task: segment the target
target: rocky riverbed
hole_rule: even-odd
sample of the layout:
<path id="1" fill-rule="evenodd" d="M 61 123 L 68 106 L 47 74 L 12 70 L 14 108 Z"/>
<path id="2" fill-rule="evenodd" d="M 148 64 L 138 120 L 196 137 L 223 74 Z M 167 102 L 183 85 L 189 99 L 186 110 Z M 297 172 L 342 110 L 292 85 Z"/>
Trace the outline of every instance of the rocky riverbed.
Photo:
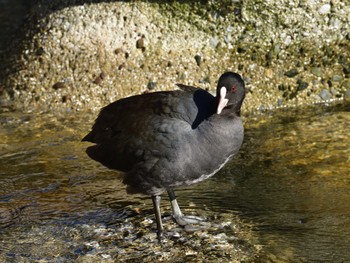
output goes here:
<path id="1" fill-rule="evenodd" d="M 48 111 L 52 110 L 71 111 L 90 109 L 96 110 L 110 102 L 125 96 L 161 90 L 170 90 L 176 88 L 175 83 L 182 83 L 214 90 L 218 76 L 226 70 L 236 71 L 244 76 L 249 91 L 245 104 L 245 111 L 252 111 L 346 99 L 350 98 L 350 37 L 349 22 L 350 3 L 341 0 L 300 2 L 287 0 L 281 1 L 206 1 L 174 2 L 165 4 L 161 1 L 146 2 L 142 1 L 118 2 L 106 1 L 53 1 L 41 0 L 32 6 L 29 16 L 22 29 L 22 34 L 3 52 L 0 70 L 0 106 L 2 110 Z"/>

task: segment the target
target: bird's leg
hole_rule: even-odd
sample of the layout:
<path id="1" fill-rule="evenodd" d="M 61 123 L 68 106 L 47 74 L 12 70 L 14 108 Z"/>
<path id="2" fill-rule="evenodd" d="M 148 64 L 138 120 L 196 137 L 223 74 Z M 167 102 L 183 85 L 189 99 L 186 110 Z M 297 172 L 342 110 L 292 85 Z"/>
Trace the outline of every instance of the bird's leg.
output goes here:
<path id="1" fill-rule="evenodd" d="M 168 193 L 172 208 L 173 215 L 172 215 L 177 224 L 181 226 L 185 226 L 191 224 L 197 224 L 203 221 L 203 219 L 199 217 L 193 216 L 184 216 L 181 211 L 176 199 L 175 192 L 172 190 L 167 190 Z"/>
<path id="2" fill-rule="evenodd" d="M 163 229 L 161 216 L 160 209 L 160 205 L 161 197 L 158 195 L 153 195 L 152 198 L 154 208 L 154 212 L 156 220 L 157 228 L 157 233 L 158 239 L 160 242 L 162 235 Z"/>

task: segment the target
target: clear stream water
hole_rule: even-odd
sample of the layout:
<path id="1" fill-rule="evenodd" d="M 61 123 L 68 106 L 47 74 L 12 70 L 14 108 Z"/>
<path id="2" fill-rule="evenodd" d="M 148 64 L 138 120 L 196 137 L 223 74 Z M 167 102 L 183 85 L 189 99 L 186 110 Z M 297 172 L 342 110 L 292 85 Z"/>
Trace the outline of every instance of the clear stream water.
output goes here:
<path id="1" fill-rule="evenodd" d="M 203 216 L 213 223 L 211 229 L 189 234 L 179 229 L 169 220 L 165 224 L 169 236 L 167 245 L 161 247 L 155 240 L 155 229 L 151 202 L 147 196 L 127 196 L 119 179 L 120 175 L 103 167 L 89 159 L 84 152 L 88 144 L 79 141 L 90 128 L 96 114 L 84 113 L 55 116 L 47 114 L 37 115 L 14 113 L 1 113 L 0 119 L 0 262 L 111 262 L 115 261 L 138 262 L 153 262 L 159 260 L 180 262 L 201 260 L 231 262 L 236 258 L 250 262 L 350 262 L 350 104 L 341 104 L 327 107 L 319 105 L 312 108 L 296 110 L 283 110 L 244 117 L 246 132 L 244 144 L 239 154 L 212 178 L 202 183 L 177 191 L 179 202 L 185 213 Z M 164 196 L 162 209 L 165 214 L 170 210 L 169 204 Z"/>

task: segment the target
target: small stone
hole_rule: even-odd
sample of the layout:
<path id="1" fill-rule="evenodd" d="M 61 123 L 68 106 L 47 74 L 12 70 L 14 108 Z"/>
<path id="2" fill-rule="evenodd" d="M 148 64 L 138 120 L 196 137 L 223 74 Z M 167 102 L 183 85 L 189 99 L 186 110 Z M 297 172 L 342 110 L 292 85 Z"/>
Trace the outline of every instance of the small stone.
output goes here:
<path id="1" fill-rule="evenodd" d="M 299 73 L 295 68 L 294 68 L 290 70 L 286 72 L 285 71 L 285 75 L 290 78 L 294 77 L 295 76 Z"/>
<path id="2" fill-rule="evenodd" d="M 276 57 L 281 51 L 281 45 L 280 44 L 276 44 L 273 49 L 273 52 Z"/>
<path id="3" fill-rule="evenodd" d="M 343 65 L 342 63 L 344 75 L 345 74 L 347 75 L 350 74 L 350 63 L 348 64 L 344 63 Z"/>
<path id="4" fill-rule="evenodd" d="M 331 9 L 331 5 L 329 4 L 324 4 L 324 6 L 323 4 L 319 10 L 319 13 L 322 14 L 327 14 L 329 13 Z"/>
<path id="5" fill-rule="evenodd" d="M 350 90 L 350 81 L 345 81 L 347 82 L 344 82 L 342 86 L 349 90 Z"/>
<path id="6" fill-rule="evenodd" d="M 270 68 L 267 68 L 265 71 L 265 75 L 266 77 L 271 79 L 271 77 L 272 79 L 274 75 L 274 71 Z"/>
<path id="7" fill-rule="evenodd" d="M 327 83 L 330 88 L 333 86 L 332 81 L 331 80 L 327 80 Z"/>
<path id="8" fill-rule="evenodd" d="M 318 67 L 314 67 L 311 69 L 311 73 L 316 76 L 319 77 L 323 76 L 322 75 L 322 69 Z"/>
<path id="9" fill-rule="evenodd" d="M 167 66 L 167 67 L 171 67 L 172 66 L 172 62 L 170 61 L 168 61 Z"/>
<path id="10" fill-rule="evenodd" d="M 96 79 L 92 82 L 95 84 L 100 84 L 106 77 L 107 76 L 106 73 L 102 72 L 101 72 L 99 76 L 95 78 Z"/>
<path id="11" fill-rule="evenodd" d="M 340 75 L 333 75 L 332 77 L 332 81 L 337 82 L 338 82 L 342 81 L 343 77 Z"/>
<path id="12" fill-rule="evenodd" d="M 231 41 L 231 36 L 228 34 L 224 36 L 224 40 L 226 44 L 229 44 Z"/>
<path id="13" fill-rule="evenodd" d="M 194 57 L 198 66 L 200 66 L 202 59 L 203 58 L 199 55 L 197 55 Z"/>
<path id="14" fill-rule="evenodd" d="M 308 83 L 300 80 L 296 83 L 298 83 L 298 88 L 297 86 L 298 91 L 300 91 L 304 90 L 308 87 Z"/>
<path id="15" fill-rule="evenodd" d="M 123 49 L 122 48 L 119 48 L 115 49 L 114 53 L 117 55 L 122 53 L 123 51 Z"/>
<path id="16" fill-rule="evenodd" d="M 234 15 L 239 16 L 241 13 L 241 8 L 235 7 L 233 11 Z"/>
<path id="17" fill-rule="evenodd" d="M 278 88 L 280 91 L 284 91 L 288 89 L 287 88 L 284 84 L 280 84 L 279 83 Z"/>
<path id="18" fill-rule="evenodd" d="M 140 49 L 144 49 L 145 47 L 145 43 L 144 38 L 141 38 L 137 40 L 136 43 L 136 48 Z"/>
<path id="19" fill-rule="evenodd" d="M 66 103 L 70 98 L 71 97 L 67 95 L 63 95 L 65 96 L 62 96 L 62 103 Z"/>
<path id="20" fill-rule="evenodd" d="M 43 47 L 39 47 L 36 52 L 37 55 L 40 56 L 44 54 L 45 52 Z"/>
<path id="21" fill-rule="evenodd" d="M 350 89 L 348 90 L 346 90 L 344 94 L 344 100 L 348 102 L 350 102 Z"/>
<path id="22" fill-rule="evenodd" d="M 334 95 L 338 95 L 338 91 L 334 88 L 331 88 L 331 93 Z"/>
<path id="23" fill-rule="evenodd" d="M 270 64 L 273 59 L 274 55 L 273 57 L 273 52 L 271 49 L 266 55 L 266 59 L 269 64 Z"/>
<path id="24" fill-rule="evenodd" d="M 284 44 L 288 46 L 289 45 L 291 44 L 292 40 L 291 36 L 287 35 L 285 39 L 284 40 Z"/>
<path id="25" fill-rule="evenodd" d="M 238 47 L 237 50 L 238 53 L 243 53 L 247 51 L 245 47 Z"/>
<path id="26" fill-rule="evenodd" d="M 56 90 L 61 89 L 66 87 L 64 82 L 58 82 L 56 83 L 51 87 Z"/>
<path id="27" fill-rule="evenodd" d="M 214 48 L 216 48 L 218 45 L 219 41 L 217 36 L 216 36 L 212 38 L 211 38 L 209 42 L 210 42 L 210 46 Z"/>
<path id="28" fill-rule="evenodd" d="M 320 97 L 325 101 L 330 100 L 332 97 L 332 95 L 328 90 L 324 89 L 320 92 Z"/>
<path id="29" fill-rule="evenodd" d="M 149 81 L 148 86 L 147 84 L 147 88 L 150 90 L 153 90 L 155 88 L 156 84 L 157 83 L 153 81 Z"/>
<path id="30" fill-rule="evenodd" d="M 204 83 L 202 84 L 209 83 L 210 83 L 210 79 L 209 76 L 205 76 L 205 77 L 199 80 L 199 83 Z"/>

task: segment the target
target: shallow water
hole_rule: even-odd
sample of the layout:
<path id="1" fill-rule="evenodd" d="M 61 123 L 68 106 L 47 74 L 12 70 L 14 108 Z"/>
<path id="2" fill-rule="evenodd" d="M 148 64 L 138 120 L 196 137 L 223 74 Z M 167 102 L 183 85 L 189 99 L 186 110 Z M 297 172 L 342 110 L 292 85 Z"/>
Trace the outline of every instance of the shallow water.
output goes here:
<path id="1" fill-rule="evenodd" d="M 185 213 L 206 217 L 211 223 L 210 228 L 192 233 L 187 233 L 168 220 L 164 220 L 167 236 L 163 245 L 157 244 L 151 202 L 147 196 L 126 196 L 124 187 L 118 179 L 119 174 L 109 171 L 91 160 L 83 153 L 88 143 L 81 143 L 80 139 L 89 130 L 95 114 L 82 113 L 62 116 L 3 113 L 0 117 L 0 262 L 70 262 L 106 262 L 121 261 L 136 262 L 173 261 L 178 262 L 200 260 L 230 262 L 236 260 L 282 262 L 345 262 L 350 261 L 350 129 L 350 105 L 341 105 L 325 107 L 319 105 L 314 108 L 273 112 L 245 117 L 246 135 L 241 152 L 214 177 L 200 184 L 177 191 L 179 202 Z M 171 209 L 165 195 L 162 209 L 165 214 Z"/>

